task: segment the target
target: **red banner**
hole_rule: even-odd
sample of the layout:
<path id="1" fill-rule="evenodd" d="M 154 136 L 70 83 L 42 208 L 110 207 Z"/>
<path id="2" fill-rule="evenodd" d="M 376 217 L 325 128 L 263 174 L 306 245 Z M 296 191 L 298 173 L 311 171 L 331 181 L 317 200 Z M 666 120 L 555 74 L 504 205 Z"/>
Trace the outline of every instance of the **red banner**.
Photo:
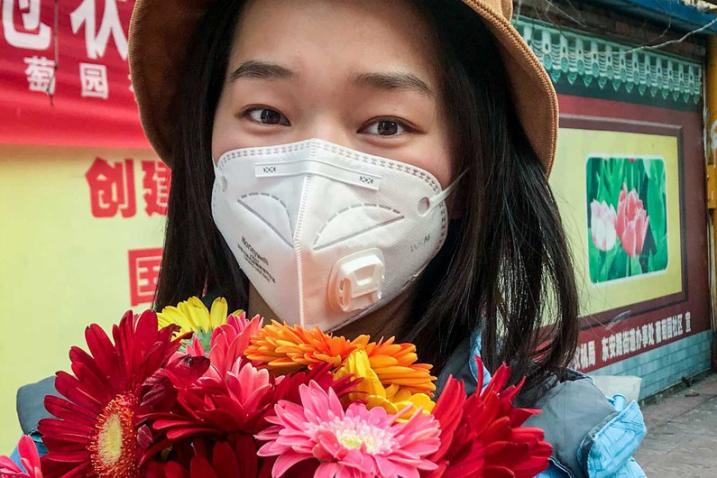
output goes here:
<path id="1" fill-rule="evenodd" d="M 2 21 L 0 43 L 0 144 L 29 144 L 137 148 L 149 147 L 139 124 L 137 108 L 130 82 L 127 58 L 127 33 L 134 0 L 0 0 Z"/>

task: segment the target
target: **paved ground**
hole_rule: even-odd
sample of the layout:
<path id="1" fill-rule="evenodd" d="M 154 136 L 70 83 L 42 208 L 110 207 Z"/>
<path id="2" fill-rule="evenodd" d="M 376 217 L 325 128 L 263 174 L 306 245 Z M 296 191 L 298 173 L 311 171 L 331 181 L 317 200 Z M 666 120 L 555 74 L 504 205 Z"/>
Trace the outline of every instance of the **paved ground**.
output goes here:
<path id="1" fill-rule="evenodd" d="M 713 374 L 685 389 L 643 407 L 643 411 L 648 429 L 648 434 L 636 456 L 649 478 L 717 478 L 717 374 Z"/>

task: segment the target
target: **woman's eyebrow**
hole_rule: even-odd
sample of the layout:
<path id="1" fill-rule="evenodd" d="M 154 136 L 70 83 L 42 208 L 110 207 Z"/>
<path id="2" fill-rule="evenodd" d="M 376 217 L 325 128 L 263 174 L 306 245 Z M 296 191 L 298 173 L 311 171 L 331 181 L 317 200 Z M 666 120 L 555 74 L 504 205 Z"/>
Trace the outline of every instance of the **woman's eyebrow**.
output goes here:
<path id="1" fill-rule="evenodd" d="M 397 72 L 367 72 L 358 74 L 353 77 L 353 82 L 360 85 L 385 90 L 402 90 L 415 91 L 424 95 L 431 97 L 435 95 L 432 89 L 421 79 L 417 76 L 411 73 Z"/>
<path id="2" fill-rule="evenodd" d="M 232 72 L 229 78 L 230 82 L 231 82 L 243 77 L 263 79 L 284 79 L 293 77 L 297 75 L 291 70 L 278 64 L 267 62 L 254 60 L 250 60 L 244 62 Z"/>
<path id="3" fill-rule="evenodd" d="M 355 84 L 386 90 L 403 90 L 414 91 L 433 98 L 435 94 L 428 84 L 417 76 L 411 73 L 401 72 L 365 72 L 353 75 L 352 80 Z M 266 80 L 286 79 L 298 76 L 295 72 L 284 66 L 274 63 L 256 60 L 249 60 L 244 62 L 232 72 L 229 78 L 231 82 L 241 78 L 268 79 Z"/>

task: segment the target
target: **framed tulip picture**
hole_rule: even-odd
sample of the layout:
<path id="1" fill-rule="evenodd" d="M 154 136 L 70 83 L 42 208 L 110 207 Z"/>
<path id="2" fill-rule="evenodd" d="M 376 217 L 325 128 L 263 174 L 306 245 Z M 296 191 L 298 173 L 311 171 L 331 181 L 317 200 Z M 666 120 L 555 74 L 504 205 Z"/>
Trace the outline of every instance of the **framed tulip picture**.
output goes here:
<path id="1" fill-rule="evenodd" d="M 664 271 L 667 267 L 669 256 L 667 226 L 667 205 L 665 163 L 662 157 L 608 156 L 587 157 L 586 168 L 587 216 L 588 237 L 587 246 L 590 281 L 595 284 L 619 279 L 634 278 L 646 274 Z"/>
<path id="2" fill-rule="evenodd" d="M 611 321 L 622 313 L 635 314 L 685 300 L 685 283 L 684 216 L 680 166 L 681 130 L 667 125 L 577 117 L 561 119 L 556 162 L 551 177 L 551 185 L 557 200 L 573 254 L 581 297 L 581 315 L 603 322 Z"/>

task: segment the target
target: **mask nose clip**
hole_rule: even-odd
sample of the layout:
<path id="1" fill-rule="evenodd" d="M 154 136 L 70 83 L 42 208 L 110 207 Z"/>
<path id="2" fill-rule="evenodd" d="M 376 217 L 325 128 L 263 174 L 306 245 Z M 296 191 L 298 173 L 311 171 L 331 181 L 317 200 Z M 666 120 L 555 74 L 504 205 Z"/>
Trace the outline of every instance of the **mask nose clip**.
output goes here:
<path id="1" fill-rule="evenodd" d="M 381 299 L 383 286 L 385 278 L 385 265 L 383 253 L 378 248 L 372 248 L 354 253 L 337 261 L 333 267 L 330 275 L 328 291 L 328 298 L 330 306 L 337 311 L 348 312 L 365 309 L 376 303 Z"/>

